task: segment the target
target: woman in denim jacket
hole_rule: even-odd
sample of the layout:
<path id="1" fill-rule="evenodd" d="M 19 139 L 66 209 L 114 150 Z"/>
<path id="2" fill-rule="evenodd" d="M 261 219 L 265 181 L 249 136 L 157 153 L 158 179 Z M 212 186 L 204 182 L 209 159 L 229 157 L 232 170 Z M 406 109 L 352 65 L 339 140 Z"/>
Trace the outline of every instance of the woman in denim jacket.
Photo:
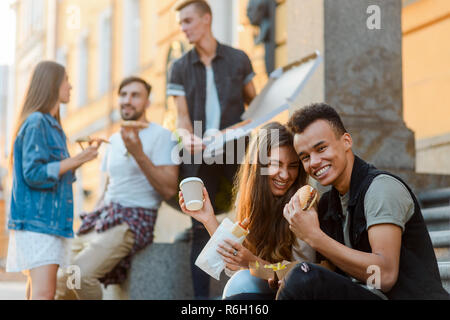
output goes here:
<path id="1" fill-rule="evenodd" d="M 65 266 L 66 256 L 66 238 L 73 238 L 73 203 L 72 184 L 74 180 L 74 171 L 83 164 L 97 157 L 100 142 L 90 146 L 74 157 L 69 156 L 66 143 L 66 138 L 60 123 L 59 109 L 60 103 L 69 103 L 71 86 L 64 67 L 52 61 L 44 61 L 39 63 L 33 73 L 13 138 L 14 143 L 11 155 L 11 165 L 13 182 L 12 187 L 10 213 L 8 224 L 10 235 L 6 271 L 11 272 L 23 271 L 28 275 L 27 290 L 27 299 L 53 299 L 56 286 L 56 274 L 59 266 Z"/>

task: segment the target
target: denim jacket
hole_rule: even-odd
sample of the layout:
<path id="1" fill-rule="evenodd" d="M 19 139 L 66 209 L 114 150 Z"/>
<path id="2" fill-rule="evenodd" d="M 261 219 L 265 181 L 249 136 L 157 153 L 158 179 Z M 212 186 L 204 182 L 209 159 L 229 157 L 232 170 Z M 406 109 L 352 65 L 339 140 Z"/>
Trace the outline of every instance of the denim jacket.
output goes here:
<path id="1" fill-rule="evenodd" d="M 34 112 L 26 120 L 21 127 L 15 140 L 13 153 L 14 159 L 12 195 L 8 223 L 8 229 L 32 231 L 70 238 L 73 237 L 73 201 L 72 184 L 74 180 L 74 173 L 69 171 L 59 178 L 60 161 L 69 157 L 66 142 L 66 136 L 56 119 L 49 114 Z"/>

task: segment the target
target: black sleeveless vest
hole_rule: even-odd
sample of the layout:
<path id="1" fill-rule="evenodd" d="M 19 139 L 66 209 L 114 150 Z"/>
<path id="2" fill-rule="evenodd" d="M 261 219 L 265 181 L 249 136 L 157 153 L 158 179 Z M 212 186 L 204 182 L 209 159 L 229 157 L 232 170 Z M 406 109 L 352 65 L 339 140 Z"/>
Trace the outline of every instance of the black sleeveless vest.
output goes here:
<path id="1" fill-rule="evenodd" d="M 389 292 L 384 292 L 389 299 L 450 299 L 449 295 L 442 286 L 436 258 L 430 238 L 417 199 L 407 184 L 398 177 L 388 172 L 379 170 L 372 165 L 355 156 L 350 185 L 350 196 L 348 206 L 350 228 L 349 235 L 353 249 L 365 252 L 372 252 L 368 237 L 364 212 L 364 202 L 365 194 L 376 175 L 385 174 L 395 177 L 406 186 L 414 202 L 415 207 L 414 214 L 406 224 L 402 237 L 398 278 L 396 283 Z M 319 203 L 318 212 L 321 229 L 332 238 L 344 244 L 342 221 L 342 209 L 338 191 L 334 188 L 322 196 Z M 346 275 L 342 270 L 337 270 L 338 273 Z"/>

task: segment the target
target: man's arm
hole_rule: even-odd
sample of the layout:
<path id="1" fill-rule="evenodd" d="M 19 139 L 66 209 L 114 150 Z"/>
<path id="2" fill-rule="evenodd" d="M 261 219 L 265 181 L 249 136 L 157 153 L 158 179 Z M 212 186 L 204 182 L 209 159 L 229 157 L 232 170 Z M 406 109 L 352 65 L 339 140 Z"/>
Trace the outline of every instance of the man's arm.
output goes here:
<path id="1" fill-rule="evenodd" d="M 165 200 L 172 198 L 176 193 L 178 189 L 178 178 L 179 166 L 175 165 L 165 166 L 155 166 L 147 156 L 143 152 L 142 154 L 136 155 L 135 159 L 141 169 L 149 182 L 155 189 L 158 193 L 162 195 Z"/>
<path id="2" fill-rule="evenodd" d="M 308 243 L 309 245 L 328 259 L 339 268 L 353 277 L 364 282 L 373 274 L 368 272 L 368 266 L 379 266 L 380 274 L 380 286 L 382 291 L 386 292 L 390 290 L 397 280 L 398 274 L 402 229 L 394 224 L 379 224 L 371 226 L 368 230 L 369 241 L 372 249 L 371 253 L 362 252 L 348 247 L 331 238 L 320 229 L 317 213 L 314 208 L 306 211 L 302 210 L 297 197 L 293 197 L 290 203 L 285 207 L 284 214 L 290 225 L 290 228 L 296 236 Z"/>
<path id="3" fill-rule="evenodd" d="M 99 198 L 98 199 L 96 204 L 94 208 L 96 210 L 103 206 L 105 194 L 108 186 L 109 184 L 109 176 L 106 174 L 104 174 L 103 188 L 101 188 L 102 192 Z"/>
<path id="4" fill-rule="evenodd" d="M 163 198 L 167 200 L 174 196 L 178 189 L 178 175 L 179 169 L 178 165 L 156 166 L 147 156 L 144 152 L 141 141 L 138 134 L 137 129 L 129 128 L 125 129 L 121 128 L 121 136 L 128 151 L 134 158 L 147 179 L 148 181 Z"/>
<path id="5" fill-rule="evenodd" d="M 381 224 L 370 227 L 368 231 L 369 241 L 372 249 L 371 253 L 362 252 L 348 247 L 338 242 L 322 232 L 320 232 L 310 238 L 308 243 L 317 251 L 327 258 L 335 265 L 348 274 L 357 279 L 365 283 L 372 274 L 373 270 L 368 268 L 375 265 L 380 272 L 380 289 L 385 292 L 389 291 L 397 281 L 399 267 L 399 263 L 402 229 L 396 225 L 390 224 Z"/>
<path id="6" fill-rule="evenodd" d="M 197 153 L 202 151 L 205 147 L 201 138 L 194 135 L 194 131 L 192 126 L 190 117 L 189 115 L 187 102 L 185 96 L 174 96 L 176 107 L 177 105 L 177 131 L 181 138 L 184 147 L 193 154 Z"/>
<path id="7" fill-rule="evenodd" d="M 244 101 L 246 106 L 250 105 L 251 101 L 256 97 L 256 90 L 253 81 L 251 81 L 245 85 L 243 90 L 244 92 Z"/>
<path id="8" fill-rule="evenodd" d="M 185 96 L 174 96 L 174 100 L 177 108 L 177 128 L 179 129 L 183 129 L 190 133 L 193 133 L 193 129 L 188 111 L 188 107 L 187 103 L 186 98 Z"/>
<path id="9" fill-rule="evenodd" d="M 177 60 L 173 65 L 170 72 L 170 78 L 166 95 L 174 97 L 174 101 L 177 109 L 177 132 L 181 139 L 184 147 L 187 150 L 192 154 L 200 152 L 205 148 L 201 138 L 194 135 L 194 130 L 189 113 L 187 100 L 185 95 L 184 84 L 184 79 L 183 75 L 185 71 L 181 60 Z"/>

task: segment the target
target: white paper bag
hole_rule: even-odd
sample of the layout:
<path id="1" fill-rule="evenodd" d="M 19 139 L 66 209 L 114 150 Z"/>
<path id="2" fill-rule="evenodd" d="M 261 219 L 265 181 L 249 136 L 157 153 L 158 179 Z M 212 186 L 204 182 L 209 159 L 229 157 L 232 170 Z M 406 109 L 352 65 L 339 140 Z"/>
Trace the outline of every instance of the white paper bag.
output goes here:
<path id="1" fill-rule="evenodd" d="M 242 244 L 245 238 L 245 236 L 238 238 L 230 232 L 234 225 L 228 218 L 225 218 L 219 226 L 199 255 L 194 264 L 212 277 L 220 281 L 220 275 L 224 268 L 226 264 L 223 259 L 223 258 L 217 251 L 219 244 L 223 244 L 225 239 L 228 239 Z"/>

